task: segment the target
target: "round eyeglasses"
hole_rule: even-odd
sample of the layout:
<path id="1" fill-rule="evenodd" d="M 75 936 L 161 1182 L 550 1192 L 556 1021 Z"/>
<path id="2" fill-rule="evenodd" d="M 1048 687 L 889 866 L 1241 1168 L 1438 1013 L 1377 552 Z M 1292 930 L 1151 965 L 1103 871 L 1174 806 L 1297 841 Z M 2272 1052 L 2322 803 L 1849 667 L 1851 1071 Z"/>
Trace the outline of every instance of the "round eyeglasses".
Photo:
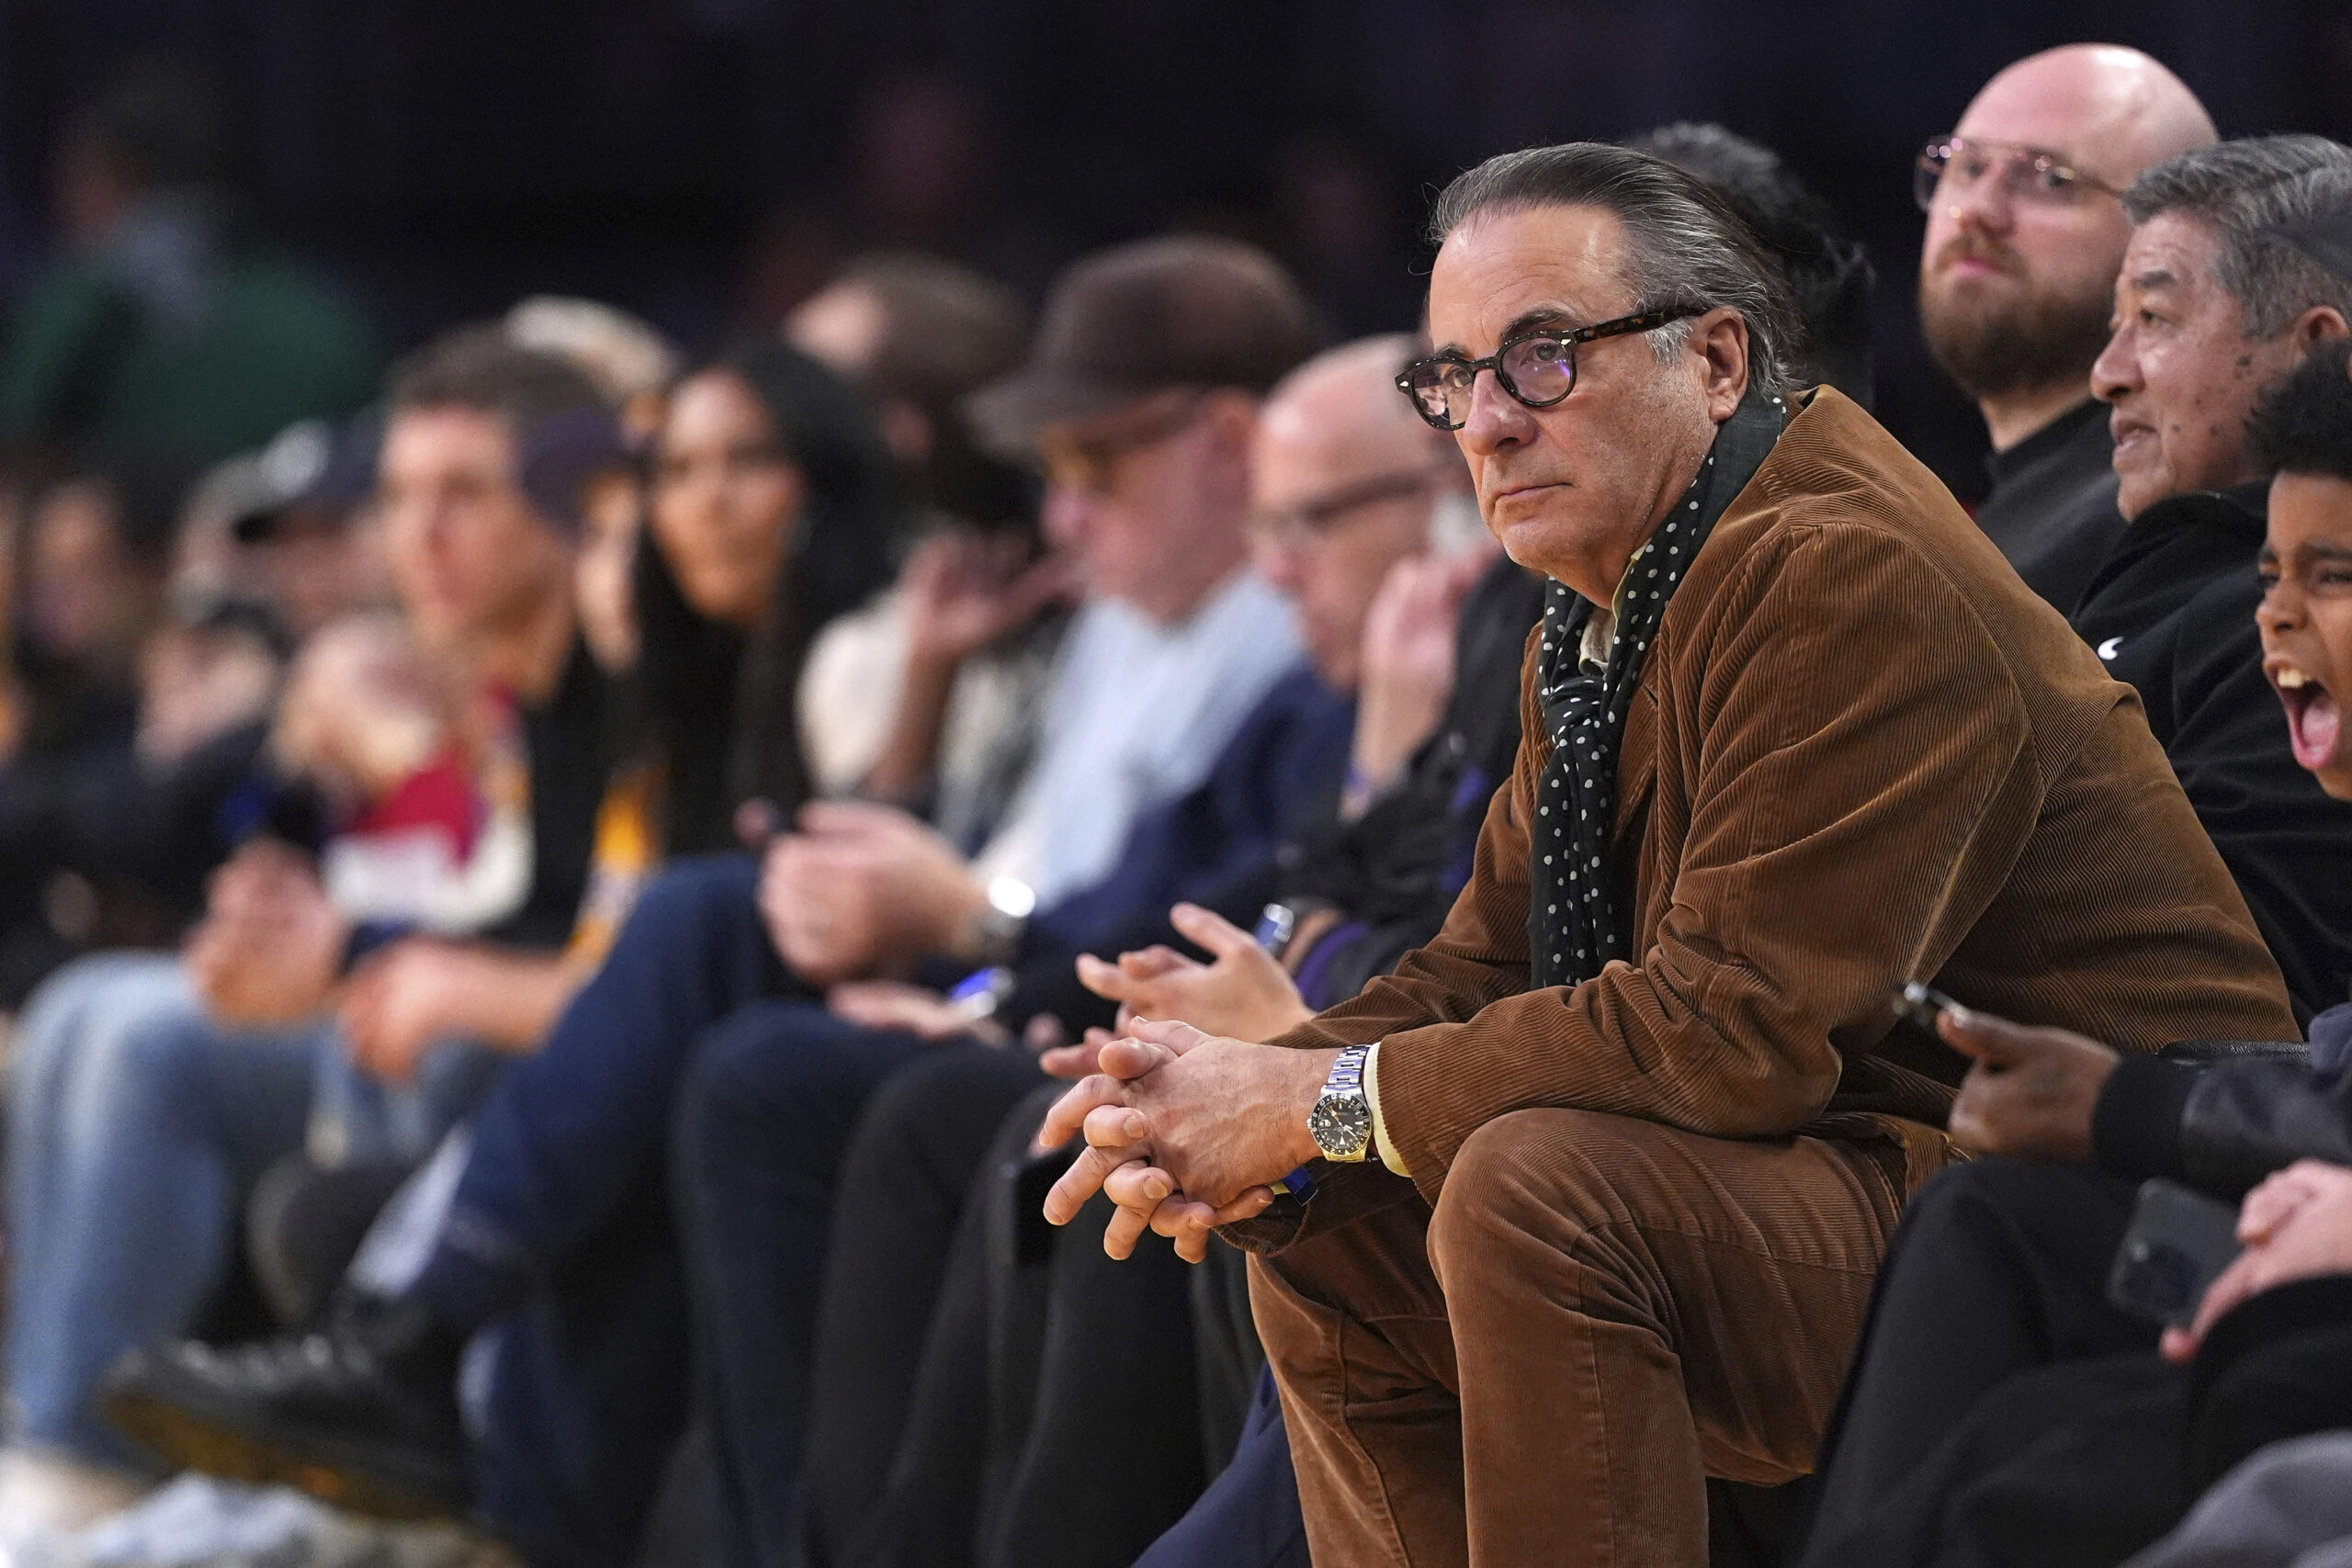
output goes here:
<path id="1" fill-rule="evenodd" d="M 1505 339 L 1493 355 L 1475 360 L 1457 355 L 1440 355 L 1410 363 L 1395 379 L 1424 421 L 1438 430 L 1462 430 L 1469 416 L 1476 380 L 1481 370 L 1492 369 L 1501 389 L 1521 404 L 1531 409 L 1550 408 L 1566 398 L 1577 384 L 1577 345 L 1605 338 L 1647 332 L 1703 312 L 1701 307 L 1685 305 L 1658 309 L 1580 328 L 1543 327 L 1525 331 Z"/>
<path id="2" fill-rule="evenodd" d="M 1914 174 L 1914 197 L 1923 211 L 1931 211 L 1938 196 L 1959 196 L 1978 188 L 1990 179 L 2008 200 L 2049 206 L 2069 205 L 2094 192 L 2120 198 L 2122 191 L 2067 164 L 2054 152 L 2020 144 L 1949 135 L 1929 142 L 1917 158 Z"/>

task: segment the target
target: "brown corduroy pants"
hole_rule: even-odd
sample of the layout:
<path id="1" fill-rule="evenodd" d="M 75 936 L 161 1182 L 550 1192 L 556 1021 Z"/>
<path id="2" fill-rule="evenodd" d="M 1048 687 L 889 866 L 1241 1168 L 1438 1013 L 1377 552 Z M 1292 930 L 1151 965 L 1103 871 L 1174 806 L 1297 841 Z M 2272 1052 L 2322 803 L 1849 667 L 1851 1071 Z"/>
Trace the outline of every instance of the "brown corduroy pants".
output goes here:
<path id="1" fill-rule="evenodd" d="M 1705 1475 L 1772 1484 L 1809 1471 L 1862 1325 L 1872 1281 L 1902 1208 L 1898 1184 L 1863 1147 L 1804 1137 L 1749 1142 L 1709 1138 L 1618 1115 L 1532 1109 L 1488 1122 L 1462 1147 L 1433 1210 L 1413 1193 L 1250 1265 L 1253 1313 L 1279 1381 L 1315 1562 L 1336 1568 L 1570 1565 L 1578 1568 L 1704 1568 L 1707 1548 Z"/>

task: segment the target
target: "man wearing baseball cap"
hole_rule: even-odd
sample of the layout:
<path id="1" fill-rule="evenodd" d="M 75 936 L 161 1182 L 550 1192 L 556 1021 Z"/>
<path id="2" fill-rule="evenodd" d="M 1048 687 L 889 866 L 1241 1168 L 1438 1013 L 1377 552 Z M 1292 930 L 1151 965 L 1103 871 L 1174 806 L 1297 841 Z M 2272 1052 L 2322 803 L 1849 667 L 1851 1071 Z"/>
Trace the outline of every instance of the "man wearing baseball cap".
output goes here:
<path id="1" fill-rule="evenodd" d="M 1173 236 L 1118 247 L 1076 264 L 1053 288 L 1029 362 L 978 396 L 970 411 L 984 441 L 1044 473 L 1046 536 L 1072 558 L 1085 600 L 1061 653 L 1031 770 L 992 840 L 968 867 L 887 807 L 820 804 L 772 852 L 762 894 L 781 951 L 799 973 L 820 982 L 899 969 L 932 953 L 978 957 L 967 933 L 990 919 L 987 886 L 1006 876 L 1025 884 L 1039 908 L 1091 886 L 1111 870 L 1138 813 L 1200 784 L 1243 718 L 1302 654 L 1288 604 L 1248 568 L 1249 447 L 1260 396 L 1314 347 L 1306 307 L 1276 264 L 1249 246 L 1220 240 Z"/>

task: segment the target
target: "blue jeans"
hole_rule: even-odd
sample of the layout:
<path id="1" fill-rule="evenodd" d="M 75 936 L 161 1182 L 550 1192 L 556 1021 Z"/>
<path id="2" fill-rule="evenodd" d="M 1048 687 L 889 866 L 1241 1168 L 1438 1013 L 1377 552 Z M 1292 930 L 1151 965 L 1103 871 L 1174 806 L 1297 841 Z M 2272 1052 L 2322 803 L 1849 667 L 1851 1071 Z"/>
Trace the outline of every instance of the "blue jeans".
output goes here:
<path id="1" fill-rule="evenodd" d="M 170 955 L 109 953 L 76 962 L 44 983 L 26 1010 L 9 1088 L 8 1215 L 13 1260 L 6 1359 L 14 1437 L 102 1463 L 139 1463 L 136 1451 L 96 1419 L 90 1399 L 105 1369 L 127 1349 L 187 1330 L 232 1258 L 243 1195 L 268 1164 L 303 1145 L 319 1084 L 348 1075 L 339 1038 L 323 1023 L 273 1033 L 221 1030 L 207 1019 Z M 416 1090 L 346 1095 L 333 1120 L 352 1146 L 420 1156 L 478 1077 L 479 1048 L 444 1047 Z"/>
<path id="2" fill-rule="evenodd" d="M 717 1224 L 730 1269 L 805 1273 L 809 1302 L 830 1213 L 831 1181 L 859 1106 L 883 1076 L 922 1047 L 908 1036 L 871 1036 L 831 1017 L 775 959 L 755 904 L 757 865 L 746 855 L 681 861 L 646 889 L 598 974 L 573 1001 L 538 1054 L 515 1065 L 483 1102 L 441 1237 L 410 1291 L 453 1328 L 488 1327 L 491 1374 L 471 1406 L 481 1508 L 532 1562 L 626 1562 L 687 1415 L 689 1280 L 673 1224 L 672 1169 L 687 1179 L 677 1203 L 697 1235 Z M 761 1403 L 775 1363 L 763 1359 L 747 1367 L 730 1409 Z M 706 1175 L 729 1186 L 721 1214 L 705 1210 Z M 773 1418 L 796 1443 L 801 1403 Z M 804 1310 L 786 1336 L 808 1356 Z M 698 1267 L 693 1305 L 706 1305 Z"/>

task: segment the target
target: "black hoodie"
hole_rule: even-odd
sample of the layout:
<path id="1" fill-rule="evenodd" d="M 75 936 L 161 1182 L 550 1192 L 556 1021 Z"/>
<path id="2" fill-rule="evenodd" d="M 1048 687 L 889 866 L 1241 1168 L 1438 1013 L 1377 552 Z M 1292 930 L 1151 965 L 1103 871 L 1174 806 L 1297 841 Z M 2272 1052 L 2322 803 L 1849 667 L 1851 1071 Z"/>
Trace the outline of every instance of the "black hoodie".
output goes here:
<path id="1" fill-rule="evenodd" d="M 2083 594 L 2071 621 L 2116 677 L 2135 686 L 2185 792 L 2243 893 L 2282 972 L 2301 1021 L 2344 999 L 2352 973 L 2352 803 L 2334 801 L 2293 758 L 2284 712 L 2265 679 L 2256 611 L 2263 592 L 2256 563 L 2266 532 L 2267 486 L 2253 485 L 2224 492 L 2187 492 L 2154 503 L 2134 520 Z"/>

